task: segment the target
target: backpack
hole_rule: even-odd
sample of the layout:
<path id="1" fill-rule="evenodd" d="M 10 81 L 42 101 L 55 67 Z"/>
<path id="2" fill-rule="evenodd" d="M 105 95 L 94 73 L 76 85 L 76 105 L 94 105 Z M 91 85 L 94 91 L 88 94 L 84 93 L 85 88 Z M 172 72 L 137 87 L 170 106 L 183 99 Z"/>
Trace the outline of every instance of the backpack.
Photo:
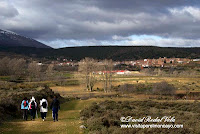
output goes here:
<path id="1" fill-rule="evenodd" d="M 36 107 L 35 106 L 35 102 L 33 100 L 31 103 L 31 109 L 35 109 Z"/>
<path id="2" fill-rule="evenodd" d="M 47 103 L 45 102 L 43 102 L 42 105 L 43 108 L 47 108 Z"/>
<path id="3" fill-rule="evenodd" d="M 23 106 L 25 107 L 29 106 L 28 105 L 27 101 L 24 101 Z"/>

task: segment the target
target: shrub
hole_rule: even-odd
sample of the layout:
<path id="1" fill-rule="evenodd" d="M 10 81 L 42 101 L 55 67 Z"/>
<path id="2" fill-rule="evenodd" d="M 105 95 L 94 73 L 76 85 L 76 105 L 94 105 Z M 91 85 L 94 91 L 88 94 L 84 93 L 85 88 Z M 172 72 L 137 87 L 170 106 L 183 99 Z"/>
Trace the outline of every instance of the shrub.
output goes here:
<path id="1" fill-rule="evenodd" d="M 92 104 L 89 108 L 85 108 L 85 109 L 81 111 L 81 116 L 83 116 L 84 125 L 86 125 L 85 133 L 109 134 L 132 133 L 153 133 L 158 134 L 163 133 L 161 134 L 170 133 L 198 133 L 200 132 L 198 128 L 199 128 L 200 123 L 199 122 L 200 114 L 195 112 L 199 106 L 199 102 L 193 103 L 194 104 L 188 103 L 163 102 L 147 101 L 121 101 L 117 102 L 113 101 L 103 101 L 105 102 L 96 103 Z M 150 116 L 153 118 L 167 116 L 175 116 L 176 120 L 176 124 L 183 124 L 185 128 L 179 129 L 122 129 L 120 128 L 120 124 L 125 124 L 120 122 L 120 117 L 128 117 L 126 116 L 131 116 L 135 118 L 139 118 L 143 117 Z"/>
<path id="2" fill-rule="evenodd" d="M 139 84 L 125 84 L 114 88 L 116 91 L 124 93 L 149 93 L 151 91 L 152 87 L 151 85 L 147 84 L 143 84 L 137 83 Z"/>
<path id="3" fill-rule="evenodd" d="M 174 95 L 175 93 L 175 87 L 174 86 L 167 83 L 168 82 L 162 81 L 164 82 L 156 83 L 154 84 L 153 88 L 153 92 L 154 94 L 167 95 Z"/>

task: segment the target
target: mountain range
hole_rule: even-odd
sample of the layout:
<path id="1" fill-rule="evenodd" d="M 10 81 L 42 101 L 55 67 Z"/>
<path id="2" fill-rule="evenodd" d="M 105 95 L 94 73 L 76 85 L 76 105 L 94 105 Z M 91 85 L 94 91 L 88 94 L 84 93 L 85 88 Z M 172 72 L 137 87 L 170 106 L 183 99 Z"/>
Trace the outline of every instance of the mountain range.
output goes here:
<path id="1" fill-rule="evenodd" d="M 97 59 L 110 59 L 117 60 L 121 61 L 126 60 L 140 59 L 166 57 L 170 58 L 174 57 L 183 58 L 200 58 L 200 47 L 191 48 L 169 47 L 164 47 L 142 46 L 95 46 L 73 47 L 69 47 L 57 49 L 54 49 L 50 47 L 35 40 L 19 35 L 15 33 L 3 30 L 0 30 L 0 52 L 7 53 L 11 54 L 11 53 L 23 55 L 31 57 L 44 58 L 52 59 L 61 58 L 65 58 L 69 59 L 78 60 L 82 59 L 86 57 L 89 57 Z"/>

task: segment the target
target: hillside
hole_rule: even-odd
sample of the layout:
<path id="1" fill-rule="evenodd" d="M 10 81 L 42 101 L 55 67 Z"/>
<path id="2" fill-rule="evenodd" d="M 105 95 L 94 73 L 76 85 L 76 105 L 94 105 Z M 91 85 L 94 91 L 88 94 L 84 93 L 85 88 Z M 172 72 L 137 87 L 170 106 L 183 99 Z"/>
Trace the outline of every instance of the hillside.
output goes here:
<path id="1" fill-rule="evenodd" d="M 46 48 L 23 47 L 12 47 L 0 46 L 0 52 L 4 52 L 8 53 L 9 52 L 28 56 L 33 57 L 53 59 L 60 58 L 66 58 L 75 60 L 79 60 L 85 57 L 91 57 L 97 59 L 103 59 L 124 60 L 140 59 L 149 58 L 170 57 L 174 57 L 185 58 L 185 57 L 190 58 L 200 58 L 200 47 L 196 48 L 170 48 L 162 47 L 142 46 L 103 46 L 83 47 L 71 47 L 58 49 Z"/>
<path id="2" fill-rule="evenodd" d="M 0 46 L 12 46 L 16 47 L 21 46 L 31 47 L 40 48 L 49 48 L 51 47 L 47 46 L 46 45 L 39 42 L 30 38 L 25 37 L 20 35 L 13 32 L 2 30 L 0 28 Z"/>
<path id="3" fill-rule="evenodd" d="M 99 46 L 95 47 L 83 47 L 69 48 L 65 48 L 57 50 L 61 56 L 62 55 L 63 55 L 71 57 L 75 59 L 81 59 L 84 57 L 91 57 L 99 59 L 104 59 L 106 58 L 116 60 L 124 60 L 139 59 L 150 58 L 169 57 L 183 57 L 196 58 L 200 57 L 200 48 L 167 48 L 161 47 L 143 46 Z"/>

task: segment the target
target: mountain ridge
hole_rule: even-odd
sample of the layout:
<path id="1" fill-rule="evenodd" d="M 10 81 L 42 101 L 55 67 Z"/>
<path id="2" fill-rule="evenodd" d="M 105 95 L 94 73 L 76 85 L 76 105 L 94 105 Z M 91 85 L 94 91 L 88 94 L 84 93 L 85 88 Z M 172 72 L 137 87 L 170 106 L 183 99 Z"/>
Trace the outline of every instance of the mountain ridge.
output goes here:
<path id="1" fill-rule="evenodd" d="M 23 55 L 32 57 L 32 56 L 40 58 L 46 58 L 50 59 L 63 58 L 76 60 L 80 60 L 86 57 L 90 57 L 96 59 L 112 59 L 118 61 L 142 59 L 145 59 L 150 58 L 150 59 L 162 57 L 175 58 L 173 57 L 180 58 L 200 58 L 200 47 L 188 48 L 163 47 L 145 46 L 131 46 L 127 47 L 121 46 L 100 46 L 86 47 L 88 46 L 80 47 L 69 47 L 57 49 L 49 48 L 44 48 L 24 47 L 12 47 L 0 46 L 0 52 L 10 52 Z"/>
<path id="2" fill-rule="evenodd" d="M 10 46 L 14 47 L 19 46 L 31 47 L 42 48 L 51 48 L 51 47 L 44 44 L 40 42 L 30 38 L 20 35 L 11 31 L 5 30 L 0 29 L 0 46 L 6 46 L 10 47 Z"/>

